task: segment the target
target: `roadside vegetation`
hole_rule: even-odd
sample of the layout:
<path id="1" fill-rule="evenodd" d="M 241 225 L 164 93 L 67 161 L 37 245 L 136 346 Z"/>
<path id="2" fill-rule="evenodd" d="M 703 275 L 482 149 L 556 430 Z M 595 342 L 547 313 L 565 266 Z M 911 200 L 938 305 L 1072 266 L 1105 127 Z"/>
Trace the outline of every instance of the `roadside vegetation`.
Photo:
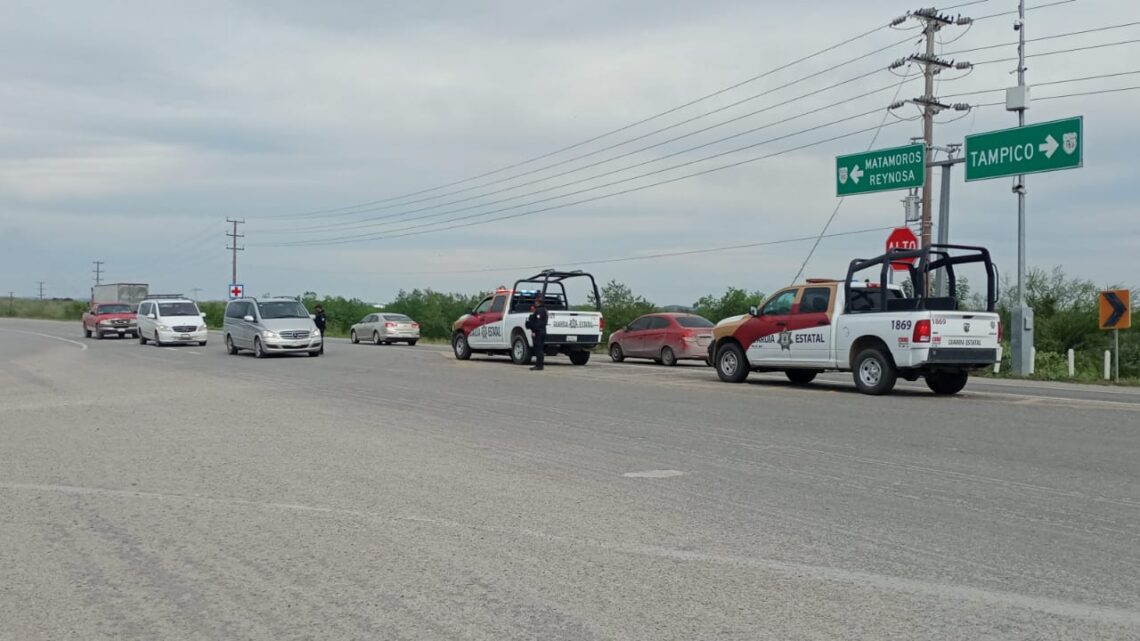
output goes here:
<path id="1" fill-rule="evenodd" d="M 1113 335 L 1098 328 L 1097 295 L 1104 288 L 1090 281 L 1068 277 L 1060 266 L 1051 270 L 1033 269 L 1027 273 L 1027 300 L 1035 312 L 1035 340 L 1037 354 L 1034 379 L 1064 381 L 1103 382 L 1104 351 L 1112 348 Z M 319 303 L 326 309 L 329 336 L 347 336 L 352 325 L 371 312 L 384 311 L 405 314 L 419 322 L 424 341 L 448 341 L 453 321 L 474 307 L 485 293 L 448 293 L 427 289 L 401 290 L 391 302 L 378 306 L 359 299 L 304 293 L 304 304 L 311 310 Z M 691 311 L 714 322 L 745 313 L 764 299 L 764 293 L 731 287 L 721 293 L 707 294 L 687 306 L 663 307 L 638 294 L 625 284 L 613 279 L 600 288 L 607 333 L 623 328 L 640 315 L 658 311 Z M 0 299 L 0 316 L 78 321 L 86 308 L 86 301 L 69 299 Z M 1131 329 L 1121 331 L 1120 380 L 1140 385 L 1140 322 Z M 221 328 L 225 304 L 222 300 L 199 303 L 210 328 Z M 1009 336 L 1010 312 L 1017 292 L 1008 284 L 1002 288 L 998 309 Z M 959 293 L 964 308 L 981 309 L 983 293 L 972 290 L 964 278 Z M 987 369 L 986 376 L 1009 377 L 1011 350 L 1007 339 L 1004 344 L 1002 364 L 998 375 Z M 1068 377 L 1067 350 L 1075 350 L 1075 376 Z M 593 299 L 582 309 L 593 309 Z"/>

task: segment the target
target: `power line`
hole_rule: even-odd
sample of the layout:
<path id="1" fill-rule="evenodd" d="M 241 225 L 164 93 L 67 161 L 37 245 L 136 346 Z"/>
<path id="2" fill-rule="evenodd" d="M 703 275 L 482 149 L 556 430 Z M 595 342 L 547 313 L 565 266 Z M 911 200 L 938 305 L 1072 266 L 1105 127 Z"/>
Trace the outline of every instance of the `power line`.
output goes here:
<path id="1" fill-rule="evenodd" d="M 1073 78 L 1035 83 L 1033 87 L 1040 87 L 1104 79 L 1140 74 L 1140 70 L 1129 71 Z M 989 93 L 1005 92 L 1006 87 L 957 93 L 944 95 L 945 98 L 981 95 Z"/>
<path id="2" fill-rule="evenodd" d="M 855 101 L 895 87 L 894 83 L 874 90 L 840 100 L 818 108 L 798 113 L 792 116 L 658 157 L 600 173 L 591 176 L 488 202 L 480 203 L 433 214 L 412 217 L 386 223 L 377 221 L 409 216 L 418 212 L 427 211 L 452 204 L 456 204 L 508 191 L 576 172 L 609 161 L 602 161 L 542 179 L 472 197 L 424 208 L 369 218 L 354 222 L 304 228 L 296 232 L 327 231 L 344 231 L 423 220 L 491 206 L 592 181 L 705 148 L 837 107 L 850 104 Z M 613 160 L 638 153 L 731 123 L 731 120 L 648 146 L 610 159 Z M 878 112 L 876 109 L 865 113 L 846 117 L 852 119 Z M 845 84 L 861 79 L 865 75 L 840 83 Z M 278 233 L 286 233 L 291 230 L 283 230 Z M 743 119 L 746 115 L 733 120 Z"/>
<path id="3" fill-rule="evenodd" d="M 1026 12 L 1035 10 L 1048 8 L 1071 3 L 1078 0 L 1059 0 L 1057 1 L 1032 7 L 1027 7 L 1025 10 Z M 975 22 L 1004 16 L 1015 15 L 1020 12 L 1017 10 L 1011 10 L 982 16 L 974 19 Z"/>
<path id="4" fill-rule="evenodd" d="M 1114 25 L 1110 25 L 1082 30 L 1027 39 L 1026 43 L 1046 41 L 1060 38 L 1077 36 L 1114 30 L 1140 25 L 1140 21 Z M 1017 46 L 1019 42 L 1009 42 L 964 49 L 946 53 L 944 55 L 950 56 L 1011 46 Z"/>
<path id="5" fill-rule="evenodd" d="M 528 211 L 498 217 L 486 220 L 467 222 L 428 230 L 414 231 L 406 233 L 368 234 L 352 236 L 341 239 L 328 239 L 320 241 L 302 241 L 287 243 L 266 244 L 270 246 L 325 245 L 376 240 L 382 240 L 433 233 L 485 224 L 522 217 L 636 192 L 712 173 L 779 156 L 858 135 L 876 129 L 876 126 L 862 129 L 818 140 L 772 153 L 754 157 L 680 176 L 630 188 Z M 604 185 L 561 196 L 566 197 L 602 188 L 608 185 Z M 781 137 L 786 138 L 811 130 L 806 130 Z M 725 155 L 739 150 L 734 150 L 717 155 Z M 889 123 L 881 127 L 889 127 L 896 123 Z M 824 125 L 812 129 L 821 128 L 828 125 Z M 685 164 L 693 164 L 699 160 Z"/>
<path id="6" fill-rule="evenodd" d="M 821 241 L 826 235 L 828 230 L 838 214 L 847 197 L 841 197 L 832 212 L 821 231 L 817 236 L 816 239 L 792 281 L 793 284 L 801 277 L 808 263 L 813 256 Z M 893 110 L 889 106 L 879 126 L 875 131 L 874 135 L 868 145 L 868 151 L 873 148 L 882 129 L 887 126 L 886 121 L 887 115 L 892 114 Z M 892 107 L 897 100 L 905 81 L 899 83 L 892 101 Z"/>
<path id="7" fill-rule="evenodd" d="M 1098 49 L 1140 43 L 1140 38 L 1108 43 L 1104 43 L 1073 48 L 1025 55 L 1024 58 L 1034 58 Z M 1016 57 L 997 59 L 973 63 L 976 66 L 1005 62 L 1016 61 L 1020 59 Z"/>
<path id="8" fill-rule="evenodd" d="M 461 184 L 533 162 L 587 144 L 582 143 L 524 161 L 513 166 L 461 181 L 422 191 L 334 209 L 300 214 L 265 216 L 260 218 L 307 217 L 340 217 L 410 205 L 433 200 L 507 182 L 538 173 L 605 152 L 711 116 L 804 82 L 833 72 L 838 69 L 871 57 L 908 42 L 912 39 L 908 37 L 856 57 L 851 58 L 820 71 L 812 73 L 712 110 L 596 150 L 510 176 L 459 189 L 414 200 L 396 203 L 391 202 Z M 876 70 L 856 78 L 803 95 L 800 99 L 864 78 L 880 71 Z M 587 142 L 592 142 L 656 118 L 656 116 L 600 136 Z M 658 115 L 667 115 L 668 111 Z"/>
<path id="9" fill-rule="evenodd" d="M 1132 86 L 1089 91 L 1050 96 L 1034 96 L 1032 101 L 1036 102 L 1076 97 L 1088 96 L 1123 92 L 1136 90 L 1140 89 L 1140 84 Z M 1005 101 L 1000 101 L 996 102 L 984 103 L 974 105 L 974 108 L 978 108 L 998 106 L 1005 106 Z"/>

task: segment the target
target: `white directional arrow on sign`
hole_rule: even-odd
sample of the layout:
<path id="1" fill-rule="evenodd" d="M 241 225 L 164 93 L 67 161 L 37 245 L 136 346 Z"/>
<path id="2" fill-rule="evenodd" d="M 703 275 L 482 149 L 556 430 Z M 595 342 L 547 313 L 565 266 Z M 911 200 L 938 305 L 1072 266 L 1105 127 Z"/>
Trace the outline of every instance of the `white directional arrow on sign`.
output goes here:
<path id="1" fill-rule="evenodd" d="M 859 183 L 860 179 L 864 174 L 858 165 L 855 165 L 850 173 L 850 178 L 854 181 L 855 185 Z"/>
<path id="2" fill-rule="evenodd" d="M 1044 143 L 1039 144 L 1039 150 L 1045 153 L 1046 158 L 1051 158 L 1060 145 L 1050 133 Z"/>

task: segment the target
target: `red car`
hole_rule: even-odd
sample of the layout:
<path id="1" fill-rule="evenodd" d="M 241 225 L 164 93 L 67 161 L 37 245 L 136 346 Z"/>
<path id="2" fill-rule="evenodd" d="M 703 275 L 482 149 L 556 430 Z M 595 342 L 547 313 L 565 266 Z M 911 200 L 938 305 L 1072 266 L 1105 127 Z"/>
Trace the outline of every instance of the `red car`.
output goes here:
<path id="1" fill-rule="evenodd" d="M 655 313 L 639 317 L 626 327 L 611 334 L 608 344 L 610 356 L 614 362 L 621 362 L 626 358 L 647 358 L 668 366 L 675 365 L 679 359 L 708 361 L 708 347 L 712 341 L 714 324 L 700 315 L 681 313 Z"/>
<path id="2" fill-rule="evenodd" d="M 134 306 L 126 303 L 96 303 L 84 314 L 82 321 L 85 336 L 89 338 L 93 335 L 101 340 L 106 335 L 115 335 L 122 338 L 128 335 L 134 338 L 138 337 L 137 316 Z"/>

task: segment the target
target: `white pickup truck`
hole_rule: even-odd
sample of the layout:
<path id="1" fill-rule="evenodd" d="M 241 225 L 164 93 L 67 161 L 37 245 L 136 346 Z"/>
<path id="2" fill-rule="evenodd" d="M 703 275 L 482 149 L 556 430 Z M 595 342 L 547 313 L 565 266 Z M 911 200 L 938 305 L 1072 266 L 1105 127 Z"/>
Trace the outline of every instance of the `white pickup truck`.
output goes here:
<path id="1" fill-rule="evenodd" d="M 528 364 L 534 355 L 531 332 L 524 327 L 537 298 L 541 296 L 548 311 L 548 319 L 545 351 L 546 355 L 566 354 L 574 365 L 586 365 L 592 349 L 601 342 L 605 323 L 600 308 L 600 297 L 596 283 L 590 274 L 580 271 L 565 272 L 546 270 L 535 276 L 517 281 L 512 289 L 501 288 L 485 298 L 471 311 L 453 323 L 452 346 L 456 359 L 467 360 L 473 353 L 509 355 L 515 364 Z M 588 279 L 597 311 L 584 311 L 571 309 L 565 281 L 574 278 Z"/>
<path id="2" fill-rule="evenodd" d="M 993 311 L 996 303 L 997 273 L 985 248 L 951 245 L 933 245 L 927 250 L 894 250 L 875 259 L 851 261 L 846 281 L 816 279 L 778 291 L 747 315 L 722 320 L 715 328 L 710 355 L 721 381 L 740 383 L 753 371 L 783 371 L 792 383 L 807 384 L 825 370 L 851 371 L 857 388 L 868 395 L 889 394 L 899 377 L 912 381 L 922 377 L 935 394 L 955 394 L 964 388 L 971 370 L 992 366 L 998 357 L 1001 334 L 1000 316 Z M 959 310 L 954 266 L 969 263 L 984 263 L 988 280 L 985 312 Z M 892 265 L 908 265 L 912 283 L 929 283 L 940 269 L 948 282 L 948 297 L 907 296 L 902 288 L 887 284 L 887 274 Z M 879 283 L 858 280 L 859 272 L 877 267 Z"/>

